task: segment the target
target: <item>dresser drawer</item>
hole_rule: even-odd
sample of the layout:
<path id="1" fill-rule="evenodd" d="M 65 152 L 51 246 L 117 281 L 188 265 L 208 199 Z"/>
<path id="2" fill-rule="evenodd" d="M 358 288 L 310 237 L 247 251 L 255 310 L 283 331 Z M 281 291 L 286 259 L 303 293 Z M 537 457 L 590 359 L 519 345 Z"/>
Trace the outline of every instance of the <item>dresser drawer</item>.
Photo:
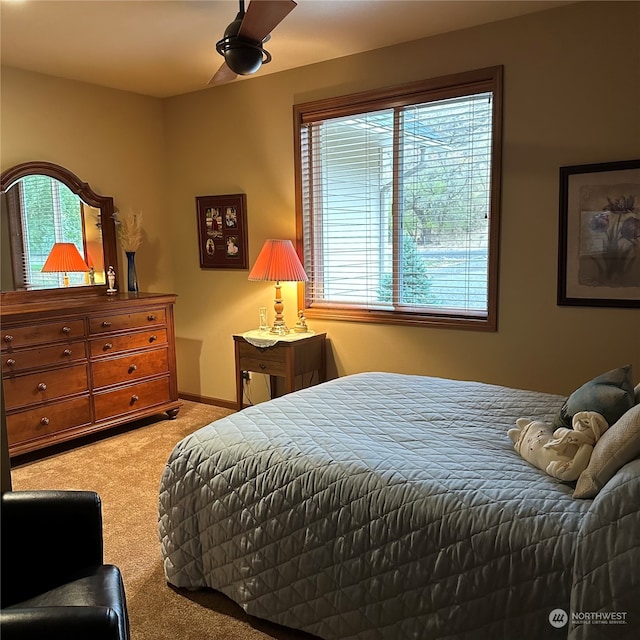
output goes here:
<path id="1" fill-rule="evenodd" d="M 260 357 L 241 357 L 240 362 L 240 369 L 243 370 L 251 371 L 278 376 L 284 376 L 286 373 L 286 363 L 283 361 L 267 359 Z"/>
<path id="2" fill-rule="evenodd" d="M 263 349 L 252 345 L 247 342 L 241 341 L 236 343 L 238 355 L 242 358 L 258 359 L 264 361 L 271 361 L 284 362 L 286 358 L 286 348 L 278 345 L 269 347 Z"/>
<path id="3" fill-rule="evenodd" d="M 284 347 L 275 346 L 261 349 L 246 342 L 237 342 L 236 345 L 239 361 L 240 369 L 258 372 L 271 375 L 282 376 L 286 375 L 286 352 Z"/>
<path id="4" fill-rule="evenodd" d="M 95 338 L 90 341 L 90 349 L 92 357 L 96 357 L 109 355 L 124 351 L 128 351 L 153 346 L 167 344 L 167 330 L 163 328 L 149 331 L 130 333 L 105 337 Z"/>
<path id="5" fill-rule="evenodd" d="M 149 310 L 124 314 L 116 314 L 92 317 L 89 321 L 89 331 L 91 335 L 96 335 L 110 332 L 155 326 L 163 326 L 166 322 L 166 314 L 164 308 L 158 308 Z"/>
<path id="6" fill-rule="evenodd" d="M 19 372 L 27 369 L 44 367 L 61 364 L 63 365 L 86 359 L 86 342 L 71 342 L 64 344 L 59 344 L 54 346 L 17 350 L 10 353 L 4 353 L 2 357 L 2 371 L 3 375 L 13 372 Z"/>
<path id="7" fill-rule="evenodd" d="M 54 369 L 26 375 L 6 376 L 3 381 L 4 385 L 5 403 L 7 410 L 38 403 L 54 400 L 58 398 L 88 391 L 87 365 L 80 364 L 61 369 Z"/>
<path id="8" fill-rule="evenodd" d="M 170 399 L 169 378 L 165 377 L 120 388 L 114 391 L 95 394 L 94 399 L 95 417 L 96 421 L 106 420 L 116 415 L 137 411 L 165 403 Z"/>
<path id="9" fill-rule="evenodd" d="M 14 444 L 28 441 L 73 428 L 91 424 L 90 400 L 88 395 L 83 397 L 47 405 L 34 409 L 25 410 L 6 417 L 8 440 L 10 446 Z"/>
<path id="10" fill-rule="evenodd" d="M 115 384 L 128 382 L 151 376 L 168 372 L 168 355 L 167 348 L 143 351 L 118 357 L 92 362 L 94 388 L 99 388 Z"/>
<path id="11" fill-rule="evenodd" d="M 85 326 L 83 318 L 74 320 L 52 322 L 50 323 L 37 323 L 27 326 L 3 327 L 1 332 L 2 338 L 0 342 L 0 346 L 3 350 L 11 350 L 22 347 L 77 339 L 85 337 Z"/>

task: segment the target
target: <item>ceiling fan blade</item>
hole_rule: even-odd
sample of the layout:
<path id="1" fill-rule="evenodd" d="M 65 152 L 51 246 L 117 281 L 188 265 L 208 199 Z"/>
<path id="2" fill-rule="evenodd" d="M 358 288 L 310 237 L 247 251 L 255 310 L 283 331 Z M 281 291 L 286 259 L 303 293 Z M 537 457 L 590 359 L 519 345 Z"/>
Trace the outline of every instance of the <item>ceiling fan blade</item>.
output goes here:
<path id="1" fill-rule="evenodd" d="M 251 0 L 238 33 L 239 37 L 259 42 L 263 41 L 271 32 L 298 4 L 293 0 Z"/>
<path id="2" fill-rule="evenodd" d="M 237 74 L 231 70 L 225 62 L 221 66 L 208 83 L 209 85 L 225 83 L 234 80 L 237 76 Z"/>

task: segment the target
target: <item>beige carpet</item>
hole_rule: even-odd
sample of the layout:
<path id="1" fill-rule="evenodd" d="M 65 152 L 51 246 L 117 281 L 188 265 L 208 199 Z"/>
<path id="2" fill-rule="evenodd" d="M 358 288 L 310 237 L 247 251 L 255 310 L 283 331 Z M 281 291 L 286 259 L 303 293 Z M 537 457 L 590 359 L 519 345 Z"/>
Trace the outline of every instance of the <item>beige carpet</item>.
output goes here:
<path id="1" fill-rule="evenodd" d="M 103 504 L 105 562 L 119 566 L 123 573 L 130 617 L 132 640 L 220 639 L 231 640 L 262 640 L 269 638 L 284 640 L 311 639 L 309 635 L 266 623 L 246 615 L 240 608 L 223 595 L 213 591 L 189 593 L 170 588 L 164 578 L 157 532 L 157 509 L 159 481 L 166 461 L 174 445 L 181 439 L 198 428 L 232 412 L 217 407 L 185 401 L 176 420 L 150 419 L 136 423 L 135 429 L 102 435 L 100 439 L 31 461 L 18 460 L 12 471 L 13 490 L 66 489 L 93 490 L 100 494 Z"/>

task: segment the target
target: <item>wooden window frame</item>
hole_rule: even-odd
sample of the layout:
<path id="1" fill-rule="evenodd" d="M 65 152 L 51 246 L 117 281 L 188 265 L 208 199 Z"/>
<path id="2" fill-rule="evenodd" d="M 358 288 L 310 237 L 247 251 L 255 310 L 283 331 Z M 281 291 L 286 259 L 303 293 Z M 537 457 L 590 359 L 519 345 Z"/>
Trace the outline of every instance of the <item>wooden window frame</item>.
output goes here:
<path id="1" fill-rule="evenodd" d="M 299 104 L 293 106 L 294 126 L 294 149 L 296 204 L 296 233 L 297 249 L 300 256 L 304 256 L 304 236 L 302 168 L 303 154 L 301 140 L 302 127 L 311 122 L 371 111 L 457 97 L 487 91 L 492 91 L 491 179 L 490 188 L 488 243 L 487 300 L 487 314 L 474 315 L 470 314 L 458 315 L 430 312 L 413 312 L 356 308 L 338 304 L 320 308 L 309 306 L 304 283 L 298 287 L 299 307 L 305 309 L 305 315 L 310 318 L 367 322 L 430 326 L 487 331 L 497 331 L 498 300 L 499 246 L 502 144 L 502 110 L 503 66 L 497 66 L 416 82 L 404 85 Z"/>

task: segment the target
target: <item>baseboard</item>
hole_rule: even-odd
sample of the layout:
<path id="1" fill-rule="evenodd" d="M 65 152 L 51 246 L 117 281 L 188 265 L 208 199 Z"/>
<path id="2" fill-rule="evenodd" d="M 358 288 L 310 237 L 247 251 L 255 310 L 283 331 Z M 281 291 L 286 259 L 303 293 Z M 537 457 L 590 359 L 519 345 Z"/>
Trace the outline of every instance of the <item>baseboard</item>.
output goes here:
<path id="1" fill-rule="evenodd" d="M 202 403 L 210 405 L 218 406 L 223 408 L 236 410 L 236 402 L 216 398 L 212 398 L 183 392 L 178 392 L 179 398 L 189 401 Z"/>

